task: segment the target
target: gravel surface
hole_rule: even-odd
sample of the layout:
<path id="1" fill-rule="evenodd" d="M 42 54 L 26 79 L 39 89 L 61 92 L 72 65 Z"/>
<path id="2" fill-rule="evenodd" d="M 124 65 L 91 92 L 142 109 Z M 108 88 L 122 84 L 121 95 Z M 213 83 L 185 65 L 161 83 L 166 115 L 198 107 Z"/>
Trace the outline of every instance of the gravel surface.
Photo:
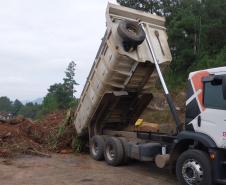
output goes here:
<path id="1" fill-rule="evenodd" d="M 0 158 L 0 184 L 5 185 L 61 185 L 82 184 L 97 185 L 114 184 L 121 185 L 119 184 L 128 185 L 144 184 L 157 185 L 179 185 L 175 175 L 169 175 L 169 171 L 167 167 L 163 169 L 157 168 L 154 162 L 142 162 L 134 160 L 130 161 L 127 166 L 113 167 L 107 165 L 105 161 L 94 161 L 89 154 L 54 154 L 52 158 L 33 156 L 28 155 L 17 159 L 11 159 L 10 161 L 6 161 L 6 159 Z"/>

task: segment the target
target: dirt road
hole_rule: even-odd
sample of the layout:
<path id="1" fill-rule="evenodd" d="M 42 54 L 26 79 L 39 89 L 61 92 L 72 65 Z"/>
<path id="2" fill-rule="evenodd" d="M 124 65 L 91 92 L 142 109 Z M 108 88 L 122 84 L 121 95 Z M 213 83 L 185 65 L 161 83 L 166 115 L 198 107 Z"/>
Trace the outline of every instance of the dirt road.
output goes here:
<path id="1" fill-rule="evenodd" d="M 25 156 L 18 159 L 11 160 L 13 164 L 9 165 L 2 164 L 5 159 L 0 158 L 0 185 L 15 185 L 13 184 L 22 185 L 57 185 L 90 184 L 96 185 L 115 184 L 119 185 L 121 184 L 126 185 L 139 184 L 146 185 L 144 184 L 157 185 L 179 185 L 175 175 L 169 175 L 169 172 L 167 168 L 163 169 L 158 169 L 154 163 L 148 162 L 130 161 L 127 166 L 115 167 L 108 166 L 105 161 L 96 161 L 92 160 L 89 154 L 76 155 L 72 154 L 55 154 L 50 158 L 34 156 Z"/>

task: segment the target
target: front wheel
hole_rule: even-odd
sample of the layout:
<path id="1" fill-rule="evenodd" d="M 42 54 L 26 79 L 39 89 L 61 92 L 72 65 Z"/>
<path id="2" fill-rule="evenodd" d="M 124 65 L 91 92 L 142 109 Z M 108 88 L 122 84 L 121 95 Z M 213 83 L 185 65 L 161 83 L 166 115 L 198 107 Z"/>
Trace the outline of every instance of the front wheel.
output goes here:
<path id="1" fill-rule="evenodd" d="M 208 154 L 200 150 L 187 150 L 179 156 L 176 166 L 176 172 L 177 178 L 180 184 L 185 185 L 214 185 L 213 172 L 210 158 Z"/>

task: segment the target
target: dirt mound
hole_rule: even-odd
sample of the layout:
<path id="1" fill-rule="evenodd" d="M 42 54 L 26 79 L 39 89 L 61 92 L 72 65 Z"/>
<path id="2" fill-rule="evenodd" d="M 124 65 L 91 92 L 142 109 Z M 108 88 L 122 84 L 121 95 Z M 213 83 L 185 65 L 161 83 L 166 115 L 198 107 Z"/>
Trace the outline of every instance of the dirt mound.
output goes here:
<path id="1" fill-rule="evenodd" d="M 41 121 L 33 122 L 32 120 L 23 118 L 17 118 L 6 120 L 0 120 L 0 157 L 17 157 L 23 154 L 36 154 L 49 156 L 50 151 L 55 149 L 59 150 L 71 148 L 70 143 L 74 142 L 74 146 L 77 143 L 76 138 L 76 134 L 74 128 L 70 119 L 70 115 L 73 115 L 73 111 L 69 111 L 69 115 L 66 120 L 67 110 L 58 110 L 52 112 L 43 119 L 45 120 Z"/>

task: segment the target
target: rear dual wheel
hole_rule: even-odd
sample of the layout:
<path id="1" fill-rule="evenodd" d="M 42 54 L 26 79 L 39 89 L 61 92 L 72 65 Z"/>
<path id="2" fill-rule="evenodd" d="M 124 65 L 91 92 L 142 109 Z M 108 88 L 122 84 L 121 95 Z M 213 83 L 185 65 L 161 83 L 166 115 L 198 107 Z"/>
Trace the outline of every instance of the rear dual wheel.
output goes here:
<path id="1" fill-rule="evenodd" d="M 104 159 L 104 140 L 102 136 L 96 135 L 94 136 L 93 136 L 90 142 L 90 151 L 91 157 L 95 160 L 99 161 Z"/>
<path id="2" fill-rule="evenodd" d="M 121 137 L 118 138 L 114 137 L 104 137 L 96 135 L 97 136 L 93 136 L 90 143 L 90 151 L 91 157 L 95 160 L 101 160 L 105 159 L 108 165 L 115 166 L 124 165 L 128 162 L 129 158 L 127 154 L 127 146 L 128 142 L 125 138 Z"/>
<path id="3" fill-rule="evenodd" d="M 112 138 L 108 138 L 105 142 L 104 147 L 104 155 L 105 161 L 106 161 L 108 165 L 114 166 L 118 166 L 122 163 L 123 157 L 123 147 L 119 139 L 118 139 L 114 137 L 110 137 Z"/>

